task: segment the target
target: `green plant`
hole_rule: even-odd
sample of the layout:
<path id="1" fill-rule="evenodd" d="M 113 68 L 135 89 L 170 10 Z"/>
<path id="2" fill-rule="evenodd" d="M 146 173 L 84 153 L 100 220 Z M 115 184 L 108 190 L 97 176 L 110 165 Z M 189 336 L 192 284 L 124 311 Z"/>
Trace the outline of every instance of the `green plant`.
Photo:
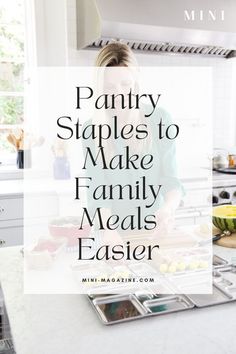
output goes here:
<path id="1" fill-rule="evenodd" d="M 23 117 L 23 97 L 0 97 L 0 124 L 18 124 L 22 123 Z"/>
<path id="2" fill-rule="evenodd" d="M 15 151 L 14 149 L 9 143 L 6 138 L 9 130 L 6 126 L 20 124 L 23 122 L 24 112 L 24 104 L 23 91 L 24 87 L 23 82 L 24 52 L 24 0 L 16 0 L 12 1 L 6 0 L 1 0 L 0 3 L 0 89 L 1 93 L 0 100 L 0 151 L 9 152 Z M 22 92 L 22 97 L 18 94 Z"/>

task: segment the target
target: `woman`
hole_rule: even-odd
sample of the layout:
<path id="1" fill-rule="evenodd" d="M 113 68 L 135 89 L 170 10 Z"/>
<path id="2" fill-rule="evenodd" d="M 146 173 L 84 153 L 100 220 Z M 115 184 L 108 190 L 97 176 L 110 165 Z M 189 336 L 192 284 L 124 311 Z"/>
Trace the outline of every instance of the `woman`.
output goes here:
<path id="1" fill-rule="evenodd" d="M 183 193 L 181 185 L 176 175 L 176 169 L 175 146 L 174 142 L 167 139 L 158 140 L 157 131 L 155 123 L 161 120 L 163 124 L 170 125 L 172 120 L 164 109 L 157 108 L 149 122 L 149 134 L 146 139 L 130 142 L 130 149 L 137 153 L 149 153 L 157 156 L 158 161 L 151 170 L 138 172 L 136 170 L 130 171 L 125 176 L 118 172 L 111 174 L 102 172 L 96 175 L 96 184 L 114 182 L 112 183 L 135 184 L 139 177 L 145 176 L 153 185 L 162 182 L 161 187 L 161 192 L 157 202 L 152 205 L 148 210 L 148 214 L 155 214 L 157 226 L 153 231 L 155 234 L 166 233 L 171 220 L 173 219 L 174 213 L 180 202 L 181 197 Z M 119 42 L 115 42 L 109 44 L 102 48 L 97 57 L 95 64 L 98 68 L 104 68 L 117 67 L 117 70 L 103 71 L 103 86 L 101 90 L 119 93 L 131 91 L 138 93 L 138 65 L 132 51 L 127 45 Z M 94 114 L 93 124 L 100 122 L 105 124 L 112 116 L 117 115 L 118 124 L 121 128 L 125 123 L 142 124 L 145 111 L 150 111 L 150 107 L 143 103 L 139 110 L 127 110 L 116 108 L 112 110 L 107 110 L 106 114 Z M 106 200 L 102 205 L 103 217 L 106 221 L 113 213 L 125 215 L 136 206 L 137 201 L 127 201 L 112 203 Z M 123 143 L 119 144 L 115 141 L 104 141 L 104 151 L 112 156 L 115 153 L 122 152 L 124 147 Z M 110 232 L 105 231 L 105 239 L 107 238 L 110 243 L 116 243 L 120 238 L 115 230 Z M 91 209 L 101 204 L 90 199 L 88 203 Z M 143 210 L 145 206 L 145 201 L 139 201 Z M 92 167 L 88 169 L 88 174 L 94 174 Z M 122 68 L 126 70 L 118 70 Z"/>

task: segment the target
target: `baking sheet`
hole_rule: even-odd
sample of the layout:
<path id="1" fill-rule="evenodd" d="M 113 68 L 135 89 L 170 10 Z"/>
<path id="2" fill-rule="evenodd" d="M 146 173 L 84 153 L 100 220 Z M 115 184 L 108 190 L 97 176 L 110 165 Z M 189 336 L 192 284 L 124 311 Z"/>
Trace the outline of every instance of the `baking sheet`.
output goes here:
<path id="1" fill-rule="evenodd" d="M 196 307 L 203 307 L 215 305 L 224 303 L 229 302 L 233 300 L 233 297 L 222 289 L 214 285 L 213 286 L 213 293 L 211 294 L 206 294 L 202 295 L 200 294 L 192 295 L 188 295 L 188 296 L 193 303 L 194 303 Z"/>
<path id="2" fill-rule="evenodd" d="M 214 281 L 215 284 L 233 297 L 233 299 L 236 299 L 236 266 L 232 265 L 231 266 L 227 266 L 219 269 L 215 272 Z"/>
<path id="3" fill-rule="evenodd" d="M 214 263 L 213 272 L 213 294 L 197 294 L 179 295 L 172 292 L 174 288 L 174 282 L 170 283 L 171 277 L 162 284 L 163 287 L 160 293 L 153 292 L 152 288 L 148 287 L 126 295 L 113 295 L 95 294 L 90 293 L 88 297 L 93 307 L 96 311 L 103 324 L 109 325 L 152 316 L 163 315 L 169 313 L 177 312 L 194 308 L 201 308 L 230 302 L 236 300 L 236 265 L 229 265 L 227 261 L 217 256 L 213 258 Z M 180 279 L 182 277 L 184 286 L 191 287 L 195 286 L 202 281 L 202 274 L 200 271 L 198 281 L 192 279 L 190 274 L 180 274 L 177 284 L 181 284 Z M 177 276 L 173 276 L 172 280 L 177 278 Z M 169 292 L 164 294 L 164 289 Z"/>

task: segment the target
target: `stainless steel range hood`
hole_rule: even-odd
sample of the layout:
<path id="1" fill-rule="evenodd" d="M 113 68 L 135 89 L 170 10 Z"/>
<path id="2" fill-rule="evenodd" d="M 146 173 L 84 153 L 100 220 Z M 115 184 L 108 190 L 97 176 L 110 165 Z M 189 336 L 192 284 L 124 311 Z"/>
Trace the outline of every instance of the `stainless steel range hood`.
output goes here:
<path id="1" fill-rule="evenodd" d="M 85 0 L 77 0 L 77 45 L 78 49 L 87 48 L 99 48 L 114 40 L 118 40 L 128 44 L 134 50 L 149 52 L 159 54 L 174 54 L 197 55 L 225 58 L 236 57 L 236 23 L 235 19 L 236 9 L 236 1 L 232 0 L 194 0 Z"/>

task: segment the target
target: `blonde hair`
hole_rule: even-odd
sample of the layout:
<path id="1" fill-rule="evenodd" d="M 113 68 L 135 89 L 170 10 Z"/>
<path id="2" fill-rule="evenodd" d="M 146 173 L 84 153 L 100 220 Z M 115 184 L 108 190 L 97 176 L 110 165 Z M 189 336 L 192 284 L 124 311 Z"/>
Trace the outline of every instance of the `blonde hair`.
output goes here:
<path id="1" fill-rule="evenodd" d="M 129 46 L 123 43 L 119 42 L 111 42 L 102 48 L 99 52 L 94 65 L 98 68 L 99 72 L 98 76 L 104 74 L 99 68 L 103 67 L 104 69 L 107 67 L 126 67 L 130 69 L 135 77 L 137 77 L 139 70 L 137 61 L 132 51 Z M 138 144 L 133 144 L 135 149 L 142 151 L 145 147 L 150 146 L 151 142 L 151 135 L 148 138 Z M 102 114 L 98 119 L 98 114 L 95 114 L 93 120 L 94 124 L 96 124 L 98 120 L 103 123 L 106 123 L 106 115 Z M 112 148 L 113 147 L 109 146 L 108 153 L 113 154 Z M 140 119 L 140 115 L 138 115 L 138 119 L 137 123 L 141 123 Z M 105 140 L 104 144 L 105 146 L 109 144 Z M 99 79 L 98 81 L 99 83 L 103 80 Z M 137 91 L 138 89 L 138 83 L 137 85 Z"/>
<path id="2" fill-rule="evenodd" d="M 112 42 L 102 48 L 99 53 L 96 59 L 95 66 L 102 67 L 123 66 L 129 67 L 130 66 L 138 66 L 136 59 L 132 51 L 129 47 L 129 46 L 123 43 L 119 42 Z"/>

